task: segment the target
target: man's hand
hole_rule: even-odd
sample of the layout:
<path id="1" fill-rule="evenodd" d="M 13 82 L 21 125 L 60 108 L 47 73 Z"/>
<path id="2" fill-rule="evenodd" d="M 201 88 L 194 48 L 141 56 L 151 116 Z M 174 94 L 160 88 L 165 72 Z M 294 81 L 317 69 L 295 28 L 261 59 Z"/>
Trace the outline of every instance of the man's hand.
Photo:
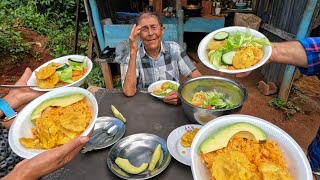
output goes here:
<path id="1" fill-rule="evenodd" d="M 178 105 L 180 101 L 179 96 L 177 91 L 173 91 L 169 92 L 164 98 L 163 101 L 169 104 Z"/>
<path id="2" fill-rule="evenodd" d="M 130 46 L 130 54 L 136 54 L 138 50 L 138 44 L 137 42 L 141 28 L 141 26 L 139 25 L 134 24 L 131 31 L 129 38 Z"/>
<path id="3" fill-rule="evenodd" d="M 85 136 L 79 136 L 66 144 L 57 148 L 44 152 L 30 159 L 26 159 L 19 163 L 9 175 L 3 179 L 11 178 L 16 179 L 16 178 L 21 179 L 35 179 L 39 178 L 56 170 L 64 166 L 76 156 L 89 139 L 89 137 Z"/>
<path id="4" fill-rule="evenodd" d="M 27 104 L 39 96 L 43 94 L 43 92 L 35 91 L 31 89 L 26 87 L 27 88 L 19 88 L 11 89 L 8 94 L 4 97 L 4 100 L 14 109 L 25 106 Z M 31 69 L 27 67 L 24 73 L 21 77 L 15 84 L 16 85 L 27 85 L 27 82 L 30 77 L 32 73 Z"/>

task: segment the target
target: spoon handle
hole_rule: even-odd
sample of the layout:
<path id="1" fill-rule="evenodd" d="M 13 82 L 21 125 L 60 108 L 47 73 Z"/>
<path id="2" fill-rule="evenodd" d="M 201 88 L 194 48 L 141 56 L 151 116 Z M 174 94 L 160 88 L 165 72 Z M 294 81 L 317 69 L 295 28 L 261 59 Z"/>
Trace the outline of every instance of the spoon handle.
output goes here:
<path id="1" fill-rule="evenodd" d="M 19 88 L 32 87 L 36 87 L 38 86 L 24 85 L 0 85 L 0 87 L 11 88 Z"/>

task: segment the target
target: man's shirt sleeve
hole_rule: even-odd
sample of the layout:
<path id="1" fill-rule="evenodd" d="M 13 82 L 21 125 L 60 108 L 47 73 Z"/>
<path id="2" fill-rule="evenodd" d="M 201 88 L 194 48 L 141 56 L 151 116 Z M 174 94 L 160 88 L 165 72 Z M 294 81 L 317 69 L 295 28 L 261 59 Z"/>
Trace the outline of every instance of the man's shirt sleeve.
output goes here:
<path id="1" fill-rule="evenodd" d="M 304 48 L 305 49 L 308 63 L 308 68 L 305 68 L 299 67 L 300 72 L 307 75 L 315 75 L 319 76 L 320 74 L 320 37 L 316 37 L 318 38 L 305 38 L 299 41 Z"/>
<path id="2" fill-rule="evenodd" d="M 182 49 L 178 44 L 179 49 L 179 53 L 178 64 L 180 73 L 185 77 L 189 77 L 191 73 L 195 70 L 196 70 L 196 67 L 188 56 L 186 52 L 187 51 L 182 50 Z"/>

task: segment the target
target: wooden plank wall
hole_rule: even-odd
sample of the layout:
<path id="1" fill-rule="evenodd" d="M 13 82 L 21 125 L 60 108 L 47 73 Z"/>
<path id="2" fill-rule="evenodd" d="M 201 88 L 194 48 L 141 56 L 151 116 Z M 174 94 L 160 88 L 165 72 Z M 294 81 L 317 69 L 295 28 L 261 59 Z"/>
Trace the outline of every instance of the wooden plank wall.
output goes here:
<path id="1" fill-rule="evenodd" d="M 286 1 L 280 0 L 260 0 L 257 11 L 257 15 L 261 17 L 261 15 L 265 12 L 268 1 L 269 5 L 267 12 L 270 15 L 269 24 L 273 26 L 291 34 L 296 35 L 298 30 L 299 25 L 301 20 L 306 6 L 307 0 L 284 0 Z M 286 65 L 272 64 L 267 64 L 261 68 L 261 72 L 263 75 L 266 81 L 270 81 L 275 82 L 279 86 L 280 86 L 285 69 Z M 270 41 L 275 42 L 279 42 L 286 41 L 277 36 L 263 29 L 259 30 L 268 37 Z"/>

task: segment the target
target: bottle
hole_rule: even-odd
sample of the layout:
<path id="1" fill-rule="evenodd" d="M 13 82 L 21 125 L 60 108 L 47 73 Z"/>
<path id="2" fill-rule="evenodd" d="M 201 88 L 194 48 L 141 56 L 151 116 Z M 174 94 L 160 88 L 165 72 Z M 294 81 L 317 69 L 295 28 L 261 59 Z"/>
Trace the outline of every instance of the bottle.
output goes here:
<path id="1" fill-rule="evenodd" d="M 247 7 L 250 8 L 251 8 L 251 1 L 248 1 L 247 3 Z"/>

